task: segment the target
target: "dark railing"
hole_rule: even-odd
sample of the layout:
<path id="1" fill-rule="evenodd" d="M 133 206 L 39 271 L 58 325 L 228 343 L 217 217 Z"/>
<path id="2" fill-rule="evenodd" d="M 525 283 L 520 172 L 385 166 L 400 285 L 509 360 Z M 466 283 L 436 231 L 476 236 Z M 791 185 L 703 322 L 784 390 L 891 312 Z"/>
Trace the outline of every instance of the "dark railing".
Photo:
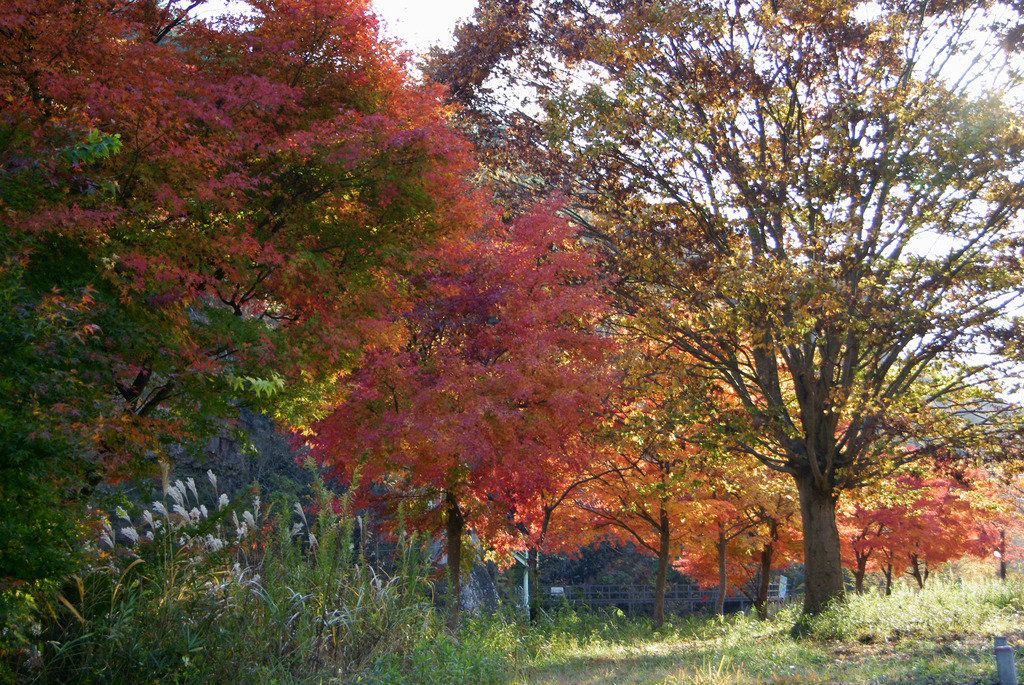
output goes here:
<path id="1" fill-rule="evenodd" d="M 547 607 L 555 607 L 564 603 L 574 606 L 589 606 L 593 607 L 614 606 L 630 614 L 654 607 L 654 585 L 587 585 L 541 587 L 541 603 Z M 714 607 L 717 596 L 717 589 L 704 589 L 692 584 L 672 584 L 665 587 L 665 610 L 672 613 L 690 613 Z M 743 594 L 731 595 L 725 597 L 726 611 L 744 610 L 752 605 L 752 601 Z M 785 598 L 785 582 L 775 581 L 769 585 L 768 601 L 776 603 Z"/>

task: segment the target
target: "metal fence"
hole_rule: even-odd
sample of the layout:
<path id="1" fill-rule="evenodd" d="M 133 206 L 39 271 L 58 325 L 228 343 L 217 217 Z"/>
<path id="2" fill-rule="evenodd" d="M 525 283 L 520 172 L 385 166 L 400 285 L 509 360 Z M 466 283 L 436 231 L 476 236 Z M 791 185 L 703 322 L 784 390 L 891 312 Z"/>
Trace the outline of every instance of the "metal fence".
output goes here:
<path id="1" fill-rule="evenodd" d="M 552 608 L 560 605 L 600 607 L 614 606 L 629 614 L 652 610 L 654 603 L 655 587 L 651 585 L 585 585 L 541 587 L 540 602 L 546 607 Z M 717 598 L 717 589 L 706 589 L 693 584 L 672 584 L 666 586 L 665 599 L 665 611 L 672 613 L 690 613 L 713 608 Z M 769 602 L 777 603 L 785 599 L 788 580 L 784 576 L 770 584 L 768 598 Z M 725 597 L 726 611 L 744 610 L 752 605 L 752 601 L 743 594 L 730 594 Z"/>

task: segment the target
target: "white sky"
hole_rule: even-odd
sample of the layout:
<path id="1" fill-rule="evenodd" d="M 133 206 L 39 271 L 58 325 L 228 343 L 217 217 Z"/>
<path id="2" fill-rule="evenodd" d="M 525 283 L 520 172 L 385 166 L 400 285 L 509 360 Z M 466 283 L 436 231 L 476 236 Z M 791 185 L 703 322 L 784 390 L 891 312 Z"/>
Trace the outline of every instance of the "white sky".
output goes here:
<path id="1" fill-rule="evenodd" d="M 373 0 L 373 4 L 379 17 L 383 20 L 385 33 L 404 41 L 413 52 L 418 54 L 424 52 L 433 44 L 440 44 L 445 47 L 451 47 L 454 28 L 459 21 L 468 19 L 477 5 L 476 0 Z"/>
<path id="2" fill-rule="evenodd" d="M 424 53 L 431 45 L 438 44 L 450 48 L 453 44 L 453 32 L 457 23 L 470 17 L 477 4 L 477 0 L 371 0 L 377 14 L 382 20 L 383 34 L 397 38 L 406 44 L 407 48 L 416 54 Z M 209 0 L 192 12 L 193 16 L 204 18 L 214 17 L 222 13 L 232 4 L 231 0 Z M 235 3 L 232 10 L 244 10 L 244 5 Z"/>

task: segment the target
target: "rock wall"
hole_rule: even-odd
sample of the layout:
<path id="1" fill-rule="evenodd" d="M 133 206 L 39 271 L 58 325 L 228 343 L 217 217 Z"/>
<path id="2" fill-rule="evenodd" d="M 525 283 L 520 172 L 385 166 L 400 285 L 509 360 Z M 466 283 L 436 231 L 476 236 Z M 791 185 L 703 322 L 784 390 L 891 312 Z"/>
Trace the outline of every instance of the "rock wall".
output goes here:
<path id="1" fill-rule="evenodd" d="M 209 469 L 215 473 L 221 490 L 233 494 L 243 491 L 255 483 L 265 492 L 281 491 L 296 495 L 308 489 L 313 475 L 295 461 L 295 455 L 286 436 L 279 431 L 269 417 L 241 408 L 235 429 L 225 429 L 221 435 L 211 438 L 198 455 L 190 454 L 183 448 L 169 451 L 176 476 L 202 475 Z"/>

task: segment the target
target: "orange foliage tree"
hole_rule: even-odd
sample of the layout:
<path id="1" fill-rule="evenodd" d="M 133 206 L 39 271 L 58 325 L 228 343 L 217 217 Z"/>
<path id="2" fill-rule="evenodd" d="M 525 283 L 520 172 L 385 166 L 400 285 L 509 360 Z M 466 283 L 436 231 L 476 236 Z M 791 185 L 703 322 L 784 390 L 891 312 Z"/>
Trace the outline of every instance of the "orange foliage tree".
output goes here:
<path id="1" fill-rule="evenodd" d="M 998 544 L 993 525 L 996 511 L 985 503 L 969 479 L 956 480 L 937 472 L 919 470 L 915 473 L 901 473 L 884 486 L 867 493 L 854 493 L 842 503 L 839 523 L 843 538 L 844 561 L 853 572 L 856 592 L 862 593 L 866 572 L 873 569 L 881 572 L 886 580 L 886 594 L 890 593 L 894 569 L 898 575 L 906 570 L 922 588 L 933 569 L 943 562 L 970 556 L 985 557 L 996 551 Z"/>
<path id="2" fill-rule="evenodd" d="M 698 476 L 700 484 L 685 504 L 683 524 L 685 534 L 676 568 L 704 586 L 717 587 L 716 613 L 723 614 L 725 597 L 733 587 L 751 599 L 760 617 L 767 618 L 769 588 L 772 571 L 798 560 L 802 540 L 799 529 L 798 504 L 785 486 L 782 474 L 760 467 L 729 465 L 707 465 Z"/>
<path id="3" fill-rule="evenodd" d="M 576 495 L 575 506 L 591 515 L 592 536 L 632 542 L 657 558 L 653 619 L 656 627 L 664 623 L 664 602 L 668 569 L 694 521 L 684 521 L 685 512 L 690 511 L 693 493 L 700 483 L 700 466 L 718 451 L 723 433 L 739 429 L 742 417 L 719 410 L 730 402 L 720 387 L 699 377 L 685 378 L 670 371 L 681 362 L 677 354 L 646 339 L 628 341 L 617 360 L 625 375 L 615 395 L 619 408 L 609 416 L 603 451 L 596 453 L 588 472 L 591 477 L 583 491 Z"/>

